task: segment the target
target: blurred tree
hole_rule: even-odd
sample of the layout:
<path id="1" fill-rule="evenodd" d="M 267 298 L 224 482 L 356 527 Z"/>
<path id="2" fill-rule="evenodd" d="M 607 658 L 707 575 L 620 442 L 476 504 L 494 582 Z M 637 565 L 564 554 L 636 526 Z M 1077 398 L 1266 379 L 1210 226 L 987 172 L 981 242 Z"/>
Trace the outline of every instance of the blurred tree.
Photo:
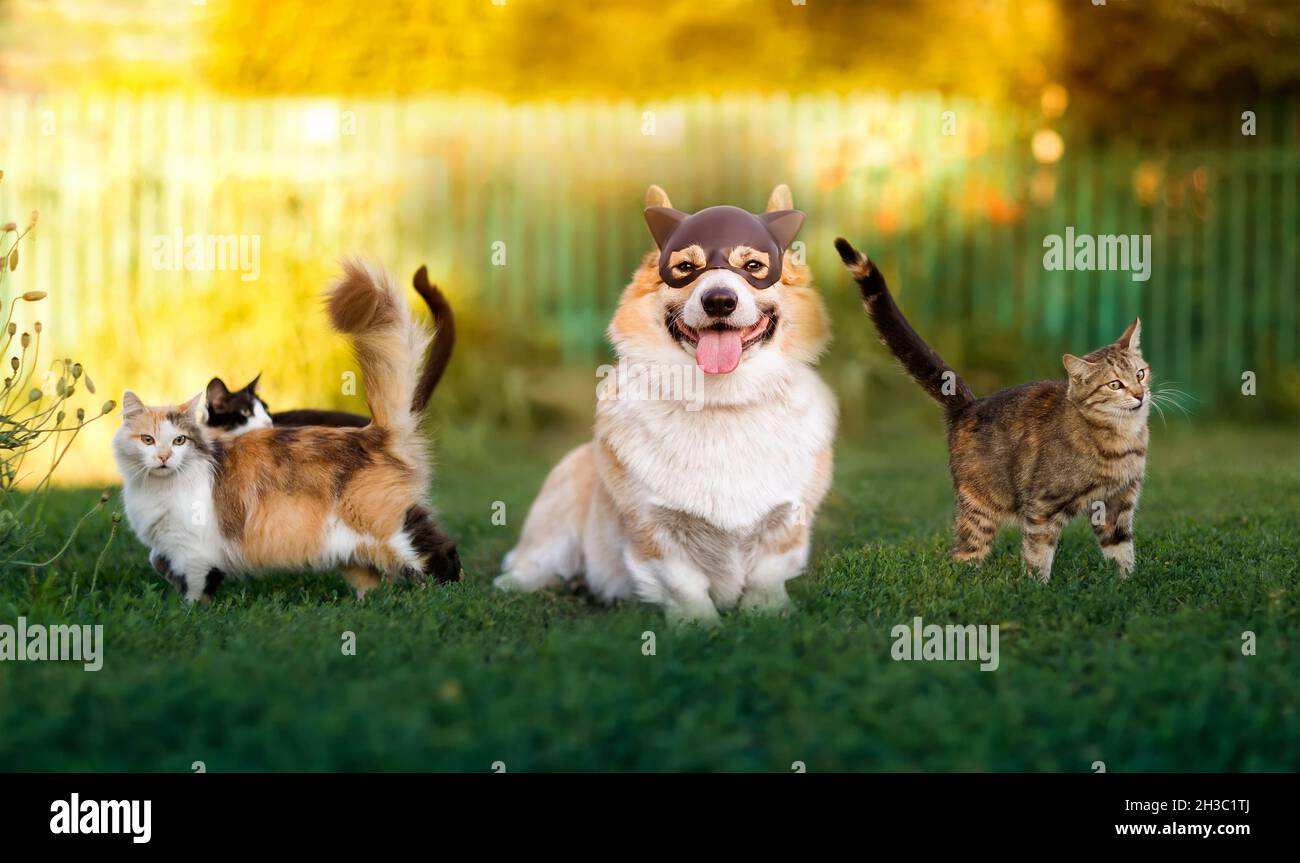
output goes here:
<path id="1" fill-rule="evenodd" d="M 1274 96 L 1294 96 L 1300 89 L 1300 4 L 1295 0 L 1111 0 L 1101 7 L 1084 1 L 1060 3 L 1065 46 L 1053 67 L 1072 95 L 1071 110 L 1075 128 L 1102 137 L 1118 133 L 1168 140 L 1207 136 L 1221 138 L 1239 133 L 1241 111 L 1265 108 L 1261 101 Z"/>
<path id="2" fill-rule="evenodd" d="M 959 4 L 938 0 L 902 4 L 856 0 L 810 0 L 804 5 L 785 0 L 662 0 L 658 2 L 545 2 L 538 0 L 392 0 L 364 5 L 288 0 L 270 6 L 258 0 L 230 0 L 215 21 L 210 73 L 220 87 L 241 92 L 404 93 L 437 90 L 481 90 L 516 98 L 590 96 L 610 98 L 745 91 L 838 89 L 953 90 L 992 99 L 1006 95 L 1008 84 L 1041 79 L 1054 39 L 1054 8 L 1050 0 L 988 0 Z"/>

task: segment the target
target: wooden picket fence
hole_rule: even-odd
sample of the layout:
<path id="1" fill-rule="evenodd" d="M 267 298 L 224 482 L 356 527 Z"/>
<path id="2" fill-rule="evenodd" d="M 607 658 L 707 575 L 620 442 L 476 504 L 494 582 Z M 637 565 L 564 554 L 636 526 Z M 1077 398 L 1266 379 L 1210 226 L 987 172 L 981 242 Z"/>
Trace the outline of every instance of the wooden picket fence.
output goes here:
<path id="1" fill-rule="evenodd" d="M 851 237 L 881 263 L 918 327 L 935 337 L 954 364 L 992 360 L 1016 374 L 1039 370 L 1062 350 L 1082 352 L 1113 338 L 1139 313 L 1152 363 L 1207 403 L 1237 386 L 1243 370 L 1277 374 L 1296 370 L 1300 164 L 1294 103 L 1262 115 L 1260 136 L 1228 135 L 1221 146 L 1169 153 L 1066 144 L 1058 163 L 1039 165 L 1028 142 L 1042 121 L 931 95 L 888 97 L 874 94 L 700 98 L 640 103 L 521 104 L 458 97 L 381 101 L 106 96 L 54 94 L 0 96 L 0 216 L 22 220 L 30 208 L 42 211 L 36 250 L 13 284 L 51 292 L 47 324 L 56 342 L 94 353 L 124 380 L 148 361 L 150 324 L 202 318 L 210 356 L 272 349 L 277 362 L 293 363 L 314 336 L 267 299 L 284 292 L 309 297 L 338 255 L 358 249 L 404 274 L 423 262 L 469 315 L 489 316 L 569 363 L 590 363 L 605 355 L 604 329 L 621 287 L 650 243 L 640 213 L 645 186 L 660 183 L 682 210 L 726 202 L 759 209 L 775 182 L 787 182 L 809 217 L 801 239 L 837 316 L 853 307 L 830 242 L 838 233 Z M 1043 239 L 1069 227 L 1081 233 L 1151 235 L 1151 279 L 1135 282 L 1128 272 L 1047 271 Z M 256 237 L 260 256 L 256 281 L 231 271 L 162 269 L 155 262 L 159 242 L 174 235 Z M 836 326 L 851 342 L 869 339 L 857 320 Z M 258 315 L 259 341 L 232 335 Z"/>

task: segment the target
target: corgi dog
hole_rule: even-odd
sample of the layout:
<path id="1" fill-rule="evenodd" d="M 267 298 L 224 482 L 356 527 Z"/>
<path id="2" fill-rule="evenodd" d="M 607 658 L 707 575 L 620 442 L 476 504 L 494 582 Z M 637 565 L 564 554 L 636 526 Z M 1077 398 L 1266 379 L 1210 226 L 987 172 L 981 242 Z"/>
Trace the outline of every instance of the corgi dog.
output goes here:
<path id="1" fill-rule="evenodd" d="M 647 191 L 645 216 L 657 247 L 646 255 L 623 294 L 608 331 L 622 371 L 598 391 L 594 440 L 573 450 L 552 470 L 526 518 L 518 545 L 506 556 L 496 586 L 531 592 L 580 575 L 600 600 L 635 599 L 660 606 L 671 622 L 714 622 L 725 609 L 780 611 L 789 605 L 784 583 L 800 574 L 807 562 L 812 519 L 830 484 L 837 409 L 831 392 L 812 368 L 830 339 L 827 314 L 806 267 L 786 251 L 804 217 L 793 209 L 789 189 L 782 184 L 773 191 L 763 215 L 732 207 L 711 207 L 690 215 L 673 209 L 665 192 L 655 185 Z M 664 379 L 698 383 L 689 399 L 632 385 L 622 370 L 665 371 Z"/>
<path id="2" fill-rule="evenodd" d="M 206 414 L 204 422 L 209 438 L 230 438 L 258 428 L 300 426 L 364 427 L 370 423 L 370 417 L 338 410 L 298 409 L 273 413 L 258 391 L 260 374 L 242 389 L 231 391 L 220 377 L 213 377 L 206 388 Z M 413 278 L 413 285 L 428 307 L 437 328 L 419 380 L 412 410 L 422 413 L 449 363 L 455 342 L 455 321 L 450 305 L 437 286 L 430 283 L 426 267 L 421 266 Z"/>
<path id="3" fill-rule="evenodd" d="M 122 423 L 114 436 L 113 453 L 124 480 L 123 498 L 129 525 L 150 550 L 150 563 L 190 602 L 208 598 L 225 576 L 253 576 L 277 569 L 341 569 L 360 599 L 383 580 L 456 580 L 462 571 L 454 542 L 437 528 L 427 494 L 431 470 L 418 402 L 418 367 L 430 337 L 413 318 L 404 297 L 387 277 L 357 262 L 347 262 L 342 277 L 327 295 L 332 327 L 351 336 L 373 420 L 364 428 L 297 427 L 256 429 L 227 440 L 211 439 L 200 424 L 201 394 L 178 406 L 148 407 L 131 391 L 124 393 Z"/>

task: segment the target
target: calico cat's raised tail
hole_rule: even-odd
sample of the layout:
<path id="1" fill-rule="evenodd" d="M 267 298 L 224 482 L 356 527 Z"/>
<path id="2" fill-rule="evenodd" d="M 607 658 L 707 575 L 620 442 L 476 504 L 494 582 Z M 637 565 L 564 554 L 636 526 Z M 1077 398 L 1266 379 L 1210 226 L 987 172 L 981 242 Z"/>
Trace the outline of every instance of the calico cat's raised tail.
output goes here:
<path id="1" fill-rule="evenodd" d="M 212 441 L 198 426 L 199 395 L 179 406 L 147 407 L 131 391 L 124 394 L 122 424 L 114 439 L 114 454 L 124 479 L 124 506 L 132 529 L 150 549 L 150 562 L 191 602 L 209 596 L 223 576 L 258 575 L 272 570 L 341 569 L 359 597 L 385 580 L 455 580 L 461 571 L 455 543 L 438 529 L 428 496 L 431 468 L 417 404 L 421 359 L 430 337 L 413 318 L 404 296 L 381 271 L 350 261 L 326 299 L 333 329 L 351 337 L 373 421 L 365 428 L 298 427 L 257 429 L 225 441 Z"/>
<path id="2" fill-rule="evenodd" d="M 836 239 L 836 249 L 859 285 L 863 302 L 882 340 L 913 378 L 944 407 L 956 511 L 953 550 L 955 560 L 982 560 L 989 552 L 997 529 L 1006 522 L 1019 524 L 1023 535 L 1022 556 L 1025 565 L 1043 581 L 1048 581 L 1061 528 L 1075 515 L 1087 512 L 1104 556 L 1116 562 L 1125 576 L 1134 568 L 1133 516 L 1144 477 L 1148 438 L 1150 370 L 1140 352 L 1140 321 L 1135 320 L 1116 341 L 1081 357 L 1065 354 L 1062 361 L 1069 379 L 1040 381 L 1006 389 L 978 399 L 950 366 L 922 340 L 902 315 L 877 267 L 844 239 Z"/>
<path id="3" fill-rule="evenodd" d="M 206 425 L 212 435 L 219 438 L 230 438 L 257 428 L 307 426 L 363 427 L 370 423 L 370 417 L 339 410 L 305 409 L 271 412 L 258 391 L 260 374 L 243 388 L 231 391 L 221 377 L 212 378 L 206 389 Z M 449 364 L 456 338 L 455 318 L 449 303 L 440 290 L 429 281 L 427 267 L 421 266 L 413 276 L 413 287 L 424 300 L 432 316 L 436 330 L 413 395 L 412 411 L 422 415 Z"/>

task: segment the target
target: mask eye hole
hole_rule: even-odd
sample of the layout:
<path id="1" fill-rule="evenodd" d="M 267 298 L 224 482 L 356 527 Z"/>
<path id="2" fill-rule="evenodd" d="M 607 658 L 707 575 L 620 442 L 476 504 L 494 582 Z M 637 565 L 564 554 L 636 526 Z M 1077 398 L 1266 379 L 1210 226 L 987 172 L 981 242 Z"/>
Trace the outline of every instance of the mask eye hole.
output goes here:
<path id="1" fill-rule="evenodd" d="M 1123 386 L 1122 382 L 1118 380 L 1113 380 L 1108 385 L 1111 390 L 1120 390 Z"/>
<path id="2" fill-rule="evenodd" d="M 183 446 L 189 441 L 186 435 L 181 435 L 174 438 L 172 442 L 173 446 Z"/>
<path id="3" fill-rule="evenodd" d="M 763 265 L 759 261 L 755 260 L 751 260 L 745 264 L 745 269 L 752 271 L 756 271 L 762 269 Z"/>
<path id="4" fill-rule="evenodd" d="M 139 438 L 141 443 L 147 446 L 151 446 L 155 444 L 155 439 L 149 435 L 140 435 Z"/>
<path id="5" fill-rule="evenodd" d="M 694 271 L 696 268 L 694 264 L 688 261 L 684 261 L 675 265 L 674 269 L 684 274 L 688 274 Z"/>
<path id="6" fill-rule="evenodd" d="M 1138 371 L 1136 375 L 1137 380 L 1140 382 L 1144 380 L 1146 376 L 1146 370 L 1144 369 Z"/>

